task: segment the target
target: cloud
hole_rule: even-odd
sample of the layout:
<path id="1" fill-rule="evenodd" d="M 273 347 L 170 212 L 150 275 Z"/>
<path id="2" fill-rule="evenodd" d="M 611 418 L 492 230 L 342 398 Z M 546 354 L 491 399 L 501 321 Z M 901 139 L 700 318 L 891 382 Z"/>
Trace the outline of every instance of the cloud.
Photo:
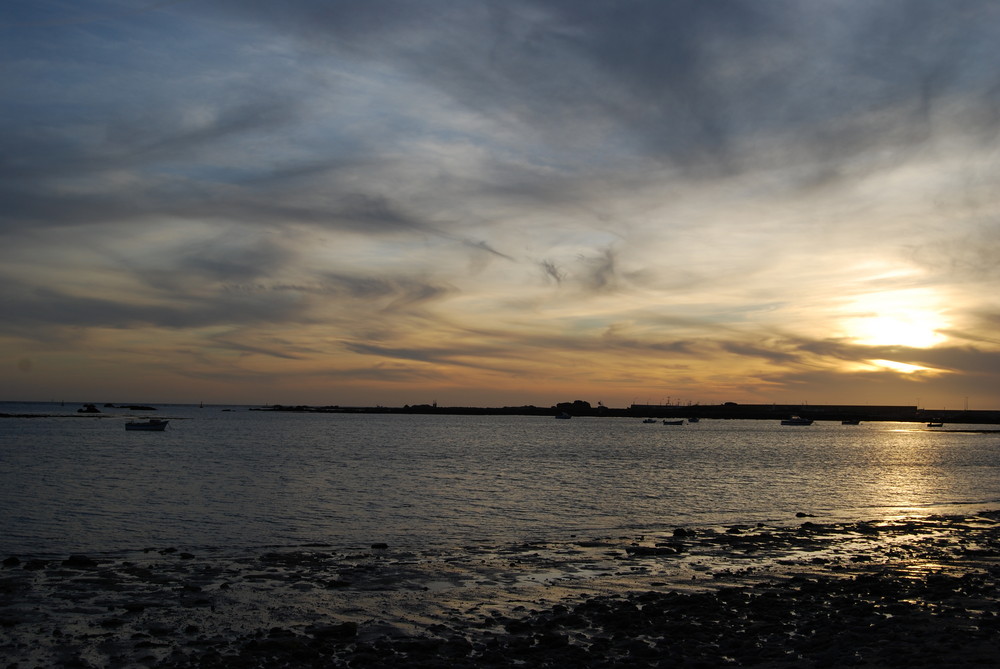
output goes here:
<path id="1" fill-rule="evenodd" d="M 513 123 L 556 150 L 573 155 L 575 148 L 612 147 L 626 139 L 628 148 L 696 171 L 749 167 L 732 163 L 750 138 L 790 137 L 811 155 L 822 149 L 831 157 L 866 151 L 873 142 L 912 142 L 928 131 L 929 117 L 946 96 L 958 91 L 974 105 L 977 92 L 990 98 L 991 79 L 976 49 L 988 48 L 996 12 L 988 3 L 965 3 L 956 11 L 928 2 L 830 3 L 820 7 L 792 2 L 757 4 L 737 0 L 708 3 L 595 2 L 431 3 L 414 6 L 394 2 L 346 3 L 288 2 L 278 11 L 263 5 L 230 5 L 231 10 L 282 30 L 316 48 L 359 60 L 382 62 L 443 93 L 460 105 L 502 123 Z M 995 128 L 995 121 L 981 115 L 981 121 Z"/>
<path id="2" fill-rule="evenodd" d="M 0 113 L 0 275 L 4 277 L 0 329 L 11 349 L 48 342 L 53 356 L 74 352 L 74 336 L 111 357 L 145 347 L 179 369 L 195 361 L 198 379 L 319 378 L 319 369 L 342 385 L 400 389 L 409 383 L 528 387 L 532 376 L 572 389 L 610 385 L 631 396 L 644 385 L 702 387 L 760 395 L 809 387 L 846 389 L 851 379 L 908 389 L 930 378 L 865 367 L 874 358 L 942 370 L 933 383 L 978 382 L 995 374 L 995 192 L 1000 12 L 992 3 L 967 0 L 953 6 L 922 0 L 802 2 L 485 0 L 221 2 L 151 4 L 136 12 L 95 0 L 58 16 L 59 6 L 20 4 L 0 31 L 8 103 Z M 860 331 L 880 318 L 921 323 L 949 339 L 934 347 L 863 346 Z"/>
<path id="3" fill-rule="evenodd" d="M 961 224 L 946 231 L 942 231 L 924 243 L 910 247 L 911 256 L 914 262 L 939 275 L 946 275 L 960 281 L 995 281 L 1000 279 L 1000 268 L 995 260 L 1000 252 L 1000 223 L 992 215 L 985 220 L 976 222 L 971 226 Z M 991 208 L 998 202 L 992 202 L 988 204 Z"/>
<path id="4" fill-rule="evenodd" d="M 116 328 L 125 329 L 148 325 L 167 328 L 200 328 L 218 325 L 265 323 L 278 321 L 291 325 L 303 319 L 303 312 L 294 302 L 276 297 L 223 296 L 213 300 L 199 299 L 178 300 L 176 305 L 139 302 L 88 296 L 50 289 L 34 288 L 12 292 L 0 302 L 0 313 L 3 323 L 0 330 L 26 337 L 37 337 L 38 328 Z"/>
<path id="5" fill-rule="evenodd" d="M 283 345 L 271 348 L 256 346 L 232 340 L 229 336 L 218 336 L 212 338 L 213 345 L 220 348 L 243 353 L 262 355 L 289 360 L 300 360 L 304 356 L 289 352 L 289 346 Z"/>
<path id="6" fill-rule="evenodd" d="M 801 356 L 791 352 L 769 348 L 764 346 L 752 345 L 745 342 L 720 342 L 720 348 L 724 351 L 745 357 L 758 358 L 774 363 L 787 364 L 800 364 L 802 360 Z"/>
<path id="7" fill-rule="evenodd" d="M 545 275 L 557 283 L 561 283 L 564 277 L 563 273 L 556 264 L 556 263 L 550 260 L 541 260 L 539 264 Z"/>

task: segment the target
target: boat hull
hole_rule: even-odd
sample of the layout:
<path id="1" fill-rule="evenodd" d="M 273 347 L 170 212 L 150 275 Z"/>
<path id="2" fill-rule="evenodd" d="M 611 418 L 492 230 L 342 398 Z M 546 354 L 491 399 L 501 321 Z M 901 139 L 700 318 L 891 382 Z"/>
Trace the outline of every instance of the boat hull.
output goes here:
<path id="1" fill-rule="evenodd" d="M 130 422 L 125 424 L 125 431 L 164 431 L 169 421 L 161 420 L 153 420 L 145 422 Z"/>
<path id="2" fill-rule="evenodd" d="M 814 421 L 811 419 L 807 419 L 798 417 L 794 417 L 789 419 L 783 420 L 781 421 L 781 425 L 793 425 L 791 426 L 800 425 L 811 425 Z"/>

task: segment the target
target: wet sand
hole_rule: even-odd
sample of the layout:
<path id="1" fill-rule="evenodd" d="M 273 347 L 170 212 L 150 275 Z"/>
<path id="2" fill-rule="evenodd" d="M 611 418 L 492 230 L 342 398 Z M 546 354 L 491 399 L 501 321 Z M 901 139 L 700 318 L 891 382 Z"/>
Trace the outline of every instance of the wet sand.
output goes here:
<path id="1" fill-rule="evenodd" d="M 0 667 L 557 667 L 710 667 L 721 666 L 794 667 L 994 666 L 1000 664 L 1000 511 L 970 516 L 937 516 L 857 523 L 824 523 L 815 518 L 794 518 L 785 526 L 753 525 L 607 537 L 575 537 L 568 542 L 502 545 L 480 542 L 449 551 L 410 552 L 379 544 L 347 551 L 321 545 L 270 547 L 254 551 L 159 549 L 85 556 L 8 556 L 0 570 Z"/>

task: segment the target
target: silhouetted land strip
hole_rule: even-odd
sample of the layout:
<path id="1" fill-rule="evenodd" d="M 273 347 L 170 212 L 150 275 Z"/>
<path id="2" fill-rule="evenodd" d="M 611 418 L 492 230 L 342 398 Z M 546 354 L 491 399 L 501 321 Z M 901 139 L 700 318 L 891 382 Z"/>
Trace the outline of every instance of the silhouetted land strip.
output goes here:
<path id="1" fill-rule="evenodd" d="M 563 402 L 550 407 L 540 407 L 532 405 L 497 407 L 445 407 L 434 405 L 405 405 L 401 407 L 374 406 L 370 407 L 344 406 L 278 405 L 251 407 L 251 411 L 265 411 L 303 413 L 482 415 L 487 416 L 519 415 L 530 416 L 552 416 L 563 414 L 578 417 L 658 418 L 681 419 L 740 419 L 780 421 L 791 416 L 798 416 L 818 421 L 858 420 L 864 422 L 900 422 L 962 424 L 1000 424 L 1000 410 L 966 410 L 920 409 L 915 406 L 869 405 L 796 405 L 727 403 L 716 405 L 646 405 L 634 404 L 627 408 L 613 408 L 600 405 L 595 407 L 584 401 L 578 400 L 572 402 Z M 76 417 L 89 418 L 119 415 L 98 412 L 18 414 L 0 413 L 0 418 L 59 418 Z M 156 410 L 152 407 L 122 406 L 116 408 Z"/>
<path id="2" fill-rule="evenodd" d="M 779 421 L 793 415 L 816 420 L 841 421 L 846 420 L 968 424 L 1000 424 L 1000 410 L 940 410 L 920 409 L 915 406 L 873 405 L 796 405 L 727 403 L 716 405 L 646 405 L 634 404 L 627 408 L 595 407 L 586 402 L 578 400 L 545 407 L 529 405 L 512 407 L 444 407 L 433 405 L 408 405 L 401 407 L 343 407 L 339 406 L 277 405 L 258 408 L 254 410 L 312 413 L 428 414 L 453 415 L 519 415 L 552 416 L 563 412 L 572 416 L 657 418 L 738 419 L 769 420 Z"/>

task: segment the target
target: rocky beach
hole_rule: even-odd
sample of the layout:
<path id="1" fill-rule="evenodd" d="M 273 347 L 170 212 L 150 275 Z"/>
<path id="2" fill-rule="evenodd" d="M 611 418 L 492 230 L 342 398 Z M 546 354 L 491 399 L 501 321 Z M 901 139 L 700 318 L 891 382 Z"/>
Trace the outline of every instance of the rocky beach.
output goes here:
<path id="1" fill-rule="evenodd" d="M 352 551 L 325 545 L 271 546 L 253 550 L 158 548 L 99 555 L 7 556 L 0 572 L 0 655 L 3 667 L 205 667 L 636 666 L 882 667 L 996 665 L 1000 660 L 1000 512 L 986 511 L 974 515 L 918 517 L 834 524 L 801 514 L 784 525 L 755 524 L 602 537 L 574 537 L 567 541 L 501 545 L 483 541 L 449 550 L 411 551 L 376 542 Z"/>

